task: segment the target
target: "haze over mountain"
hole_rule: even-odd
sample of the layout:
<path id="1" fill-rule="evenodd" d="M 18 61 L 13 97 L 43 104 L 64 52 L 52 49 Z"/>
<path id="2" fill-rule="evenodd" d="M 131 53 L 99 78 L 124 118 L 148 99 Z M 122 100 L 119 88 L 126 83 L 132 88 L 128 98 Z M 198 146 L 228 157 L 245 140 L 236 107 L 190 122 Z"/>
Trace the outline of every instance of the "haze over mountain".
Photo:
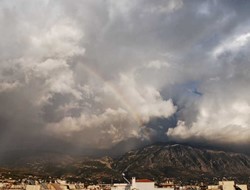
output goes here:
<path id="1" fill-rule="evenodd" d="M 250 136 L 250 53 L 250 1 L 222 0 L 187 0 L 139 0 L 135 1 L 125 0 L 31 0 L 20 0 L 16 1 L 2 0 L 0 4 L 0 120 L 0 161 L 4 156 L 4 152 L 11 151 L 35 150 L 70 153 L 93 154 L 120 154 L 132 149 L 159 141 L 166 142 L 171 141 L 237 150 L 249 154 Z"/>

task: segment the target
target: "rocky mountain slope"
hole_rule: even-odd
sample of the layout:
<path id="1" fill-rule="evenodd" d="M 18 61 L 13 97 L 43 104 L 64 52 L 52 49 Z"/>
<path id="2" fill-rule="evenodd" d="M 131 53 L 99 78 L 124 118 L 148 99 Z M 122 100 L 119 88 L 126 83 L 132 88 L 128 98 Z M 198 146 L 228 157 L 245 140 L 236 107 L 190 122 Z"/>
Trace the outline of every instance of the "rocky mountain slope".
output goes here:
<path id="1" fill-rule="evenodd" d="M 174 144 L 176 145 L 154 145 L 146 147 L 141 149 L 128 152 L 117 160 L 116 161 L 113 166 L 113 169 L 120 171 L 124 171 L 131 175 L 136 175 L 148 177 L 163 176 L 175 177 L 178 176 L 192 176 L 196 177 L 201 175 L 216 176 L 250 175 L 250 157 L 246 155 L 242 154 L 211 150 L 194 148 L 186 145 Z"/>
<path id="2" fill-rule="evenodd" d="M 1 175 L 13 178 L 20 178 L 34 175 L 43 178 L 62 178 L 69 179 L 75 181 L 82 181 L 83 178 L 85 182 L 92 182 L 105 181 L 110 182 L 111 177 L 120 181 L 122 176 L 112 169 L 111 164 L 113 164 L 113 159 L 109 157 L 95 158 L 86 157 L 86 156 L 73 155 L 58 153 L 45 152 L 29 153 L 25 152 L 22 154 L 14 152 L 16 153 L 8 153 L 1 157 L 0 164 L 0 173 Z"/>

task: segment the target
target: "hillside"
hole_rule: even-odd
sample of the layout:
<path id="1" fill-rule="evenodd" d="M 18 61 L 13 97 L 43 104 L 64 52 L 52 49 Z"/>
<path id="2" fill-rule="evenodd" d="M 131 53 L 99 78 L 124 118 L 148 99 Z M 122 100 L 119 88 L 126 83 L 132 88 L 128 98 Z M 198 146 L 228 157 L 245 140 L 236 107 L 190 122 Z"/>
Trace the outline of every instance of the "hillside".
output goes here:
<path id="1" fill-rule="evenodd" d="M 185 145 L 176 144 L 172 145 L 166 144 L 152 145 L 136 150 L 130 151 L 118 158 L 105 157 L 99 158 L 94 158 L 58 153 L 18 154 L 18 159 L 5 154 L 5 158 L 1 160 L 0 167 L 4 168 L 4 171 L 14 171 L 15 174 L 21 173 L 24 175 L 31 175 L 62 177 L 69 179 L 99 182 L 97 181 L 111 182 L 111 179 L 117 181 L 122 181 L 121 173 L 125 172 L 129 178 L 133 176 L 140 178 L 163 179 L 167 177 L 190 178 L 199 178 L 202 176 L 212 177 L 213 176 L 250 176 L 250 157 L 244 154 L 220 151 L 197 148 Z"/>
<path id="2" fill-rule="evenodd" d="M 250 175 L 250 157 L 243 154 L 219 151 L 203 149 L 194 148 L 186 145 L 174 144 L 176 145 L 154 145 L 146 147 L 141 149 L 128 152 L 117 160 L 116 161 L 113 166 L 114 169 L 120 171 L 124 171 L 131 175 L 141 176 L 148 177 L 152 178 L 156 176 L 167 176 L 171 177 L 184 176 L 198 177 L 203 174 L 209 176 L 221 176 Z"/>

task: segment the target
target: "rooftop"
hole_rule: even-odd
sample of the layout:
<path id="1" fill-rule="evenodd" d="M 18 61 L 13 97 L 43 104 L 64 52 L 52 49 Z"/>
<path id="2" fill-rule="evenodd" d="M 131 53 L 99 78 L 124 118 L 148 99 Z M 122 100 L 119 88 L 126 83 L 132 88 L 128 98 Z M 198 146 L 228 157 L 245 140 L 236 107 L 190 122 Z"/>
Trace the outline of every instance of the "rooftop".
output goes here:
<path id="1" fill-rule="evenodd" d="M 154 182 L 148 179 L 137 179 L 136 182 Z"/>

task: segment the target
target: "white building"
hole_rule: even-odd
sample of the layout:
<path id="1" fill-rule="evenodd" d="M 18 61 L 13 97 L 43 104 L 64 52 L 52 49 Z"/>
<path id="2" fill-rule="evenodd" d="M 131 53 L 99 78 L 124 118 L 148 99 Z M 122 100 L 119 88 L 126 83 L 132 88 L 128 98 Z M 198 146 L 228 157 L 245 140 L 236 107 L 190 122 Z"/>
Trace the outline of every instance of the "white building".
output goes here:
<path id="1" fill-rule="evenodd" d="M 114 184 L 111 188 L 111 190 L 174 190 L 174 188 L 166 187 L 168 188 L 158 188 L 155 186 L 155 182 L 147 179 L 141 179 L 135 180 L 137 179 L 133 177 L 132 179 L 132 183 L 130 184 L 122 183 L 118 184 Z"/>
<path id="2" fill-rule="evenodd" d="M 24 189 L 29 190 L 40 190 L 41 188 L 41 186 L 39 185 L 26 185 L 26 188 Z"/>
<path id="3" fill-rule="evenodd" d="M 239 187 L 242 190 L 247 190 L 247 185 L 245 184 L 237 184 L 233 181 L 219 181 L 219 184 L 217 185 L 210 185 L 208 186 L 208 190 L 235 190 L 235 187 Z"/>
<path id="4" fill-rule="evenodd" d="M 151 190 L 155 189 L 155 182 L 147 179 L 143 179 L 135 180 L 137 179 L 133 177 L 132 179 L 131 190 Z"/>

